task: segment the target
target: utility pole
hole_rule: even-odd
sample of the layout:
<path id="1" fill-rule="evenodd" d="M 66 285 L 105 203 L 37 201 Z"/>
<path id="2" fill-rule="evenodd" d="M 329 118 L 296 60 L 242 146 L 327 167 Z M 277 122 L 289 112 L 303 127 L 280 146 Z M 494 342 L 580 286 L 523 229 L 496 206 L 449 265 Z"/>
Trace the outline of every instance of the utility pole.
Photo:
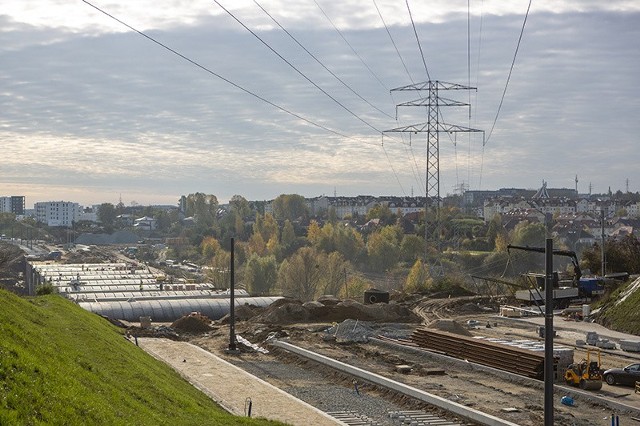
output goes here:
<path id="1" fill-rule="evenodd" d="M 413 107 L 427 107 L 427 122 L 387 130 L 382 133 L 427 133 L 427 155 L 425 193 L 425 262 L 426 265 L 429 236 L 429 228 L 427 224 L 427 214 L 430 207 L 434 210 L 435 216 L 434 231 L 436 243 L 440 250 L 440 232 L 441 228 L 440 207 L 441 202 L 440 185 L 439 134 L 443 132 L 451 134 L 459 133 L 482 132 L 484 137 L 484 131 L 447 123 L 440 119 L 442 115 L 440 107 L 470 107 L 469 104 L 445 98 L 439 95 L 440 91 L 467 90 L 477 90 L 476 88 L 447 82 L 429 80 L 425 82 L 395 88 L 390 91 L 418 91 L 427 92 L 428 96 L 404 103 L 398 104 L 396 108 L 396 116 L 398 107 L 408 106 Z M 442 274 L 441 267 L 439 273 Z"/>

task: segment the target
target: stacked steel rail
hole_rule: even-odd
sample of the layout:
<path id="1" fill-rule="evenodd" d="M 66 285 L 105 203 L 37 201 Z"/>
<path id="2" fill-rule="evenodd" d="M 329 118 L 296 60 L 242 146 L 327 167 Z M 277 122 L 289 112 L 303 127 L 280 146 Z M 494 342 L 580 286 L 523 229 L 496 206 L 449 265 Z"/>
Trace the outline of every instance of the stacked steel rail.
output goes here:
<path id="1" fill-rule="evenodd" d="M 412 335 L 411 340 L 419 346 L 430 350 L 435 351 L 457 358 L 522 375 L 528 377 L 542 380 L 544 376 L 544 353 L 501 344 L 485 340 L 424 328 L 418 328 Z M 554 357 L 554 370 L 557 364 L 558 359 Z"/>

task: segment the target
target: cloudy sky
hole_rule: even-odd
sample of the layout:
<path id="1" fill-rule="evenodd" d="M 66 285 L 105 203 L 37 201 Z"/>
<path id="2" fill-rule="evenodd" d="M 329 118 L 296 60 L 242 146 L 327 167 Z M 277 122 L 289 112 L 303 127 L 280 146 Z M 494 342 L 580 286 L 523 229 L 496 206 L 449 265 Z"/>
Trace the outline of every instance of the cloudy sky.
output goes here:
<path id="1" fill-rule="evenodd" d="M 480 134 L 440 135 L 440 194 L 452 193 L 461 186 L 474 190 L 507 187 L 538 188 L 544 179 L 550 187 L 574 188 L 577 174 L 579 192 L 640 191 L 640 42 L 640 1 L 561 0 L 533 1 L 503 106 L 491 134 L 529 1 L 470 1 L 430 0 L 399 0 L 215 0 L 211 1 L 153 0 L 128 1 L 102 0 L 4 0 L 0 14 L 0 195 L 26 195 L 28 208 L 36 201 L 66 200 L 88 205 L 95 203 L 175 204 L 181 194 L 200 192 L 216 194 L 223 203 L 236 193 L 252 200 L 271 199 L 282 193 L 296 193 L 309 197 L 324 195 L 424 195 L 426 155 L 426 135 L 381 134 L 386 130 L 427 121 L 424 108 L 396 107 L 426 94 L 419 92 L 393 92 L 389 89 L 433 79 L 477 87 L 478 91 L 447 91 L 442 96 L 471 104 L 471 119 L 467 108 L 442 108 L 444 122 L 485 130 L 486 143 Z M 409 12 L 414 20 L 420 44 L 416 40 Z"/>

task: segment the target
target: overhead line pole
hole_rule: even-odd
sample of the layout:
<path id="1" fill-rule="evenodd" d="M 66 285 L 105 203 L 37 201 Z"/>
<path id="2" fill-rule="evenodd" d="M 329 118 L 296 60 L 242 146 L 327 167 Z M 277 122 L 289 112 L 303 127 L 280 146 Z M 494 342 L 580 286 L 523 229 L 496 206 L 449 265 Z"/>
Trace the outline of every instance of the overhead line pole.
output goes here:
<path id="1" fill-rule="evenodd" d="M 440 188 L 439 136 L 440 132 L 455 133 L 485 132 L 478 129 L 451 124 L 440 121 L 440 107 L 451 106 L 469 106 L 469 104 L 438 96 L 440 91 L 463 90 L 477 90 L 476 88 L 453 83 L 429 80 L 428 81 L 395 88 L 390 91 L 427 91 L 428 97 L 398 104 L 396 108 L 403 106 L 422 107 L 427 107 L 427 122 L 387 130 L 383 133 L 403 132 L 410 133 L 427 133 L 427 157 L 425 191 L 425 263 L 426 265 L 429 236 L 427 221 L 427 214 L 430 206 L 435 210 L 435 225 L 436 243 L 440 249 L 440 205 L 441 201 Z"/>

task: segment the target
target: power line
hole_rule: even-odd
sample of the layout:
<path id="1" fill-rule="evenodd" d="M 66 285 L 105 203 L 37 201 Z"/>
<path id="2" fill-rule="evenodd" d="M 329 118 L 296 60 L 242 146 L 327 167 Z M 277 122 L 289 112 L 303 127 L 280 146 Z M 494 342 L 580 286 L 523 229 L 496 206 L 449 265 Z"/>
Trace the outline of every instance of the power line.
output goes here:
<path id="1" fill-rule="evenodd" d="M 232 86 L 271 106 L 296 118 L 323 130 L 333 134 L 347 139 L 360 141 L 370 144 L 374 143 L 351 137 L 304 117 L 265 98 L 228 79 L 186 56 L 165 44 L 137 29 L 86 0 L 81 0 L 86 4 L 94 9 L 147 39 L 184 60 L 206 72 L 218 78 Z"/>
<path id="2" fill-rule="evenodd" d="M 414 83 L 414 81 L 406 65 L 392 36 L 388 27 L 376 2 L 376 0 L 372 0 L 377 12 L 393 46 L 411 82 Z M 409 134 L 409 150 L 414 163 L 411 166 L 412 172 L 417 183 L 421 186 L 423 185 L 423 181 L 419 176 L 419 170 L 413 149 L 411 141 L 411 134 Z M 405 151 L 406 149 L 406 143 L 404 140 L 404 136 L 401 132 L 401 138 L 405 144 Z M 392 92 L 390 91 L 391 100 L 395 102 L 393 98 Z M 395 119 L 397 123 L 398 122 L 397 111 Z"/>
<path id="3" fill-rule="evenodd" d="M 394 40 L 387 25 L 375 0 L 372 1 L 382 22 L 388 35 L 404 68 L 411 82 L 414 83 L 414 82 L 405 62 L 404 61 Z"/>
<path id="4" fill-rule="evenodd" d="M 422 60 L 424 65 L 428 80 L 432 80 L 431 79 L 429 72 L 424 55 L 415 24 L 412 15 L 408 0 L 406 0 L 406 4 L 409 15 L 412 25 L 416 39 L 421 55 Z"/>
<path id="5" fill-rule="evenodd" d="M 284 62 L 288 65 L 301 76 L 338 105 L 354 117 L 378 133 L 382 133 L 383 132 L 374 126 L 359 116 L 327 92 L 307 76 L 265 41 L 238 18 L 221 4 L 218 0 L 213 0 L 216 4 L 264 45 Z"/>
<path id="6" fill-rule="evenodd" d="M 491 137 L 500 113 L 510 80 L 515 63 L 523 35 L 529 13 L 532 2 L 532 0 L 530 0 L 528 6 L 524 19 L 512 62 L 505 85 L 500 102 L 493 124 L 485 142 L 484 143 L 485 146 L 488 143 Z"/>
<path id="7" fill-rule="evenodd" d="M 393 166 L 389 156 L 384 146 L 384 134 L 382 134 L 382 139 L 381 146 L 386 156 L 393 173 L 401 189 L 406 198 L 407 195 L 399 178 Z"/>
<path id="8" fill-rule="evenodd" d="M 380 84 L 387 92 L 389 89 L 371 68 L 357 52 L 342 33 L 333 22 L 331 19 L 317 1 L 318 0 L 314 0 L 314 2 L 331 25 L 353 52 L 368 70 L 372 75 Z"/>
<path id="9" fill-rule="evenodd" d="M 254 0 L 254 3 L 280 28 L 296 43 L 310 56 L 321 66 L 349 90 L 359 98 L 373 108 L 384 115 L 392 119 L 395 118 L 390 115 L 384 111 L 374 105 L 369 101 L 362 96 L 357 92 L 326 66 L 297 39 L 274 18 L 263 6 L 259 4 L 257 0 Z"/>

